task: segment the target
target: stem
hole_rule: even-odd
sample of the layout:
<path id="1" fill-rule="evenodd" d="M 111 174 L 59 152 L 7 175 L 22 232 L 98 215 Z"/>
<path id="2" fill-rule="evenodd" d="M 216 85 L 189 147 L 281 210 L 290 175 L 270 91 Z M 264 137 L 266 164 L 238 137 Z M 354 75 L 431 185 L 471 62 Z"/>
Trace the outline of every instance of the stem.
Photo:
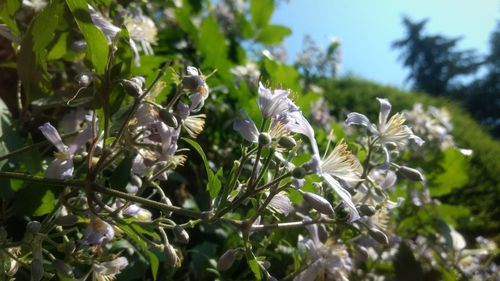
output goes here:
<path id="1" fill-rule="evenodd" d="M 266 159 L 265 163 L 258 176 L 257 179 L 254 184 L 257 185 L 258 185 L 260 181 L 261 181 L 264 176 L 264 175 L 268 168 L 272 159 L 272 157 L 274 153 L 274 148 L 270 150 L 270 153 Z"/>
<path id="2" fill-rule="evenodd" d="M 282 223 L 269 224 L 257 225 L 252 225 L 250 230 L 254 232 L 259 231 L 263 231 L 277 229 L 283 230 L 286 229 L 292 229 L 314 224 L 319 224 L 323 223 L 325 224 L 329 224 L 342 223 L 338 221 L 333 219 L 318 219 L 320 220 L 305 221 L 301 221 Z"/>
<path id="3" fill-rule="evenodd" d="M 29 175 L 21 173 L 11 172 L 4 172 L 0 171 L 0 178 L 15 179 L 22 180 L 34 183 L 64 187 L 68 186 L 75 187 L 81 187 L 85 186 L 85 182 L 81 180 L 65 179 L 66 180 L 60 179 L 54 179 L 37 176 Z"/>
<path id="4" fill-rule="evenodd" d="M 249 189 L 253 190 L 255 188 L 254 184 L 255 184 L 254 180 L 256 177 L 258 164 L 259 164 L 260 157 L 262 150 L 263 146 L 260 144 L 258 144 L 257 155 L 256 153 L 255 160 L 252 172 L 248 182 Z"/>
<path id="5" fill-rule="evenodd" d="M 96 184 L 92 185 L 94 191 L 104 194 L 110 195 L 144 205 L 166 211 L 169 211 L 177 214 L 200 219 L 205 219 L 205 215 L 199 212 L 194 211 L 185 209 L 178 207 L 162 203 L 136 196 L 116 190 L 100 186 Z"/>

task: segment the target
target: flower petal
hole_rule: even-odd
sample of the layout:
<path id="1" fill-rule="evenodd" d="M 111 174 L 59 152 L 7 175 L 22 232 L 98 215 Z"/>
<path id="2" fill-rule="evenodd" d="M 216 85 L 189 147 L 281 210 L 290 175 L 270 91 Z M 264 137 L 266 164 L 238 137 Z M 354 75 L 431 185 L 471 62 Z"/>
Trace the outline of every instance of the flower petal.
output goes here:
<path id="1" fill-rule="evenodd" d="M 349 222 L 352 222 L 360 218 L 360 216 L 352 200 L 352 197 L 350 193 L 342 187 L 338 181 L 334 179 L 331 175 L 325 174 L 322 175 L 322 176 L 331 188 L 340 196 L 342 200 L 347 206 L 350 210 L 351 217 L 350 218 Z"/>
<path id="2" fill-rule="evenodd" d="M 233 129 L 236 131 L 244 138 L 248 141 L 253 143 L 257 143 L 258 141 L 259 132 L 255 124 L 245 111 L 241 110 L 240 112 L 243 116 L 246 119 L 238 119 L 234 121 L 233 125 Z"/>
<path id="3" fill-rule="evenodd" d="M 269 206 L 273 208 L 280 213 L 284 214 L 286 217 L 292 209 L 292 204 L 289 198 L 284 194 L 276 194 L 269 203 Z"/>
<path id="4" fill-rule="evenodd" d="M 382 98 L 377 98 L 380 104 L 379 121 L 379 130 L 382 131 L 383 131 L 392 107 L 388 99 Z"/>
<path id="5" fill-rule="evenodd" d="M 67 148 L 67 146 L 63 143 L 61 138 L 57 130 L 49 123 L 46 123 L 41 126 L 39 126 L 39 129 L 46 138 L 61 152 L 66 152 Z"/>
<path id="6" fill-rule="evenodd" d="M 45 177 L 47 178 L 58 179 L 69 179 L 73 177 L 74 167 L 73 161 L 71 158 L 65 159 L 57 159 L 57 158 L 49 164 L 45 173 Z"/>
<path id="7" fill-rule="evenodd" d="M 374 132 L 375 129 L 374 126 L 365 115 L 356 112 L 352 112 L 347 115 L 345 122 L 346 126 L 357 125 L 363 126 L 367 128 L 371 131 Z"/>

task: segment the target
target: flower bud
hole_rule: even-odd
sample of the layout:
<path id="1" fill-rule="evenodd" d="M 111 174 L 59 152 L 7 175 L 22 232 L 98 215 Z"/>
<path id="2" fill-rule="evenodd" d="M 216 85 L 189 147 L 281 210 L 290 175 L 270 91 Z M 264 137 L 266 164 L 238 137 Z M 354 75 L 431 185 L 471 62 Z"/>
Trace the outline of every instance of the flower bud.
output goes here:
<path id="1" fill-rule="evenodd" d="M 171 201 L 168 197 L 165 196 L 164 198 L 164 202 L 166 205 L 173 206 L 172 202 Z M 172 212 L 170 211 L 165 211 L 164 214 L 166 217 L 170 217 L 172 214 Z"/>
<path id="2" fill-rule="evenodd" d="M 164 252 L 165 260 L 166 264 L 171 267 L 175 267 L 179 265 L 179 258 L 175 249 L 172 245 L 167 243 L 164 248 Z"/>
<path id="3" fill-rule="evenodd" d="M 388 245 L 389 243 L 387 235 L 382 231 L 376 228 L 370 228 L 368 233 L 373 239 L 379 243 L 384 245 Z"/>
<path id="4" fill-rule="evenodd" d="M 177 225 L 173 228 L 173 232 L 176 240 L 181 243 L 184 244 L 190 243 L 189 242 L 189 235 L 185 229 L 178 225 Z"/>
<path id="5" fill-rule="evenodd" d="M 36 221 L 29 221 L 26 227 L 27 232 L 32 233 L 38 233 L 40 231 L 41 227 L 41 226 L 40 222 Z"/>
<path id="6" fill-rule="evenodd" d="M 362 204 L 362 205 L 358 207 L 358 209 L 361 214 L 365 216 L 372 216 L 376 213 L 376 209 L 372 206 L 367 204 Z"/>
<path id="7" fill-rule="evenodd" d="M 268 133 L 262 132 L 264 133 L 260 133 L 258 137 L 258 141 L 259 145 L 264 146 L 265 146 L 271 143 L 272 139 L 270 135 Z"/>
<path id="8" fill-rule="evenodd" d="M 331 205 L 326 199 L 316 194 L 309 192 L 304 192 L 303 195 L 304 200 L 313 208 L 319 212 L 323 214 L 329 215 L 333 215 L 334 213 L 333 207 Z"/>
<path id="9" fill-rule="evenodd" d="M 183 77 L 181 82 L 184 89 L 186 89 L 192 91 L 196 91 L 201 87 L 204 85 L 204 81 L 202 80 L 200 76 L 193 76 L 189 75 Z"/>
<path id="10" fill-rule="evenodd" d="M 165 109 L 161 109 L 159 112 L 159 116 L 162 121 L 168 126 L 173 128 L 177 128 L 178 127 L 178 123 L 177 119 L 169 110 Z"/>
<path id="11" fill-rule="evenodd" d="M 281 146 L 287 149 L 291 149 L 295 147 L 296 146 L 296 142 L 295 139 L 289 136 L 283 136 L 279 139 L 278 144 Z"/>
<path id="12" fill-rule="evenodd" d="M 238 250 L 236 249 L 229 249 L 220 257 L 217 263 L 217 269 L 220 271 L 225 271 L 229 269 L 233 264 L 236 259 L 238 252 Z"/>
<path id="13" fill-rule="evenodd" d="M 136 186 L 139 187 L 143 186 L 142 185 L 142 180 L 139 176 L 135 175 L 132 175 L 131 178 L 131 183 Z"/>
<path id="14" fill-rule="evenodd" d="M 92 82 L 92 78 L 86 73 L 81 73 L 76 76 L 76 82 L 77 82 L 79 87 L 82 88 L 90 86 L 90 85 Z"/>
<path id="15" fill-rule="evenodd" d="M 355 245 L 355 254 L 358 259 L 362 261 L 367 261 L 369 257 L 368 250 L 364 247 L 359 245 Z"/>
<path id="16" fill-rule="evenodd" d="M 424 180 L 424 176 L 418 170 L 408 167 L 404 166 L 400 166 L 400 167 L 398 170 L 399 173 L 404 176 L 410 180 L 415 181 L 422 181 Z"/>
<path id="17" fill-rule="evenodd" d="M 319 238 L 321 242 L 326 243 L 326 242 L 328 239 L 329 235 L 327 230 L 324 224 L 318 224 L 317 228 L 318 230 L 318 238 Z"/>
<path id="18" fill-rule="evenodd" d="M 57 217 L 54 222 L 58 225 L 63 226 L 71 226 L 77 223 L 78 222 L 78 218 L 76 215 L 70 214 L 69 215 Z"/>
<path id="19" fill-rule="evenodd" d="M 122 85 L 124 89 L 127 94 L 133 97 L 138 97 L 143 93 L 142 88 L 142 84 L 137 80 L 124 80 L 122 83 Z"/>
<path id="20" fill-rule="evenodd" d="M 303 179 L 304 178 L 306 174 L 306 170 L 304 168 L 300 167 L 296 167 L 292 172 L 292 176 L 295 178 L 299 179 Z"/>

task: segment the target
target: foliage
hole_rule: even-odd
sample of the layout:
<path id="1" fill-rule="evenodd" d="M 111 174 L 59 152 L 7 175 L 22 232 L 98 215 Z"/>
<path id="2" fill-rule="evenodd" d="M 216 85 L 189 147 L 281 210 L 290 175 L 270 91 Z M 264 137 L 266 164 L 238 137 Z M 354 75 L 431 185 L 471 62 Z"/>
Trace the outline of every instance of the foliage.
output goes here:
<path id="1" fill-rule="evenodd" d="M 420 277 L 430 280 L 499 277 L 493 259 L 498 251 L 494 242 L 484 238 L 466 240 L 456 229 L 472 225 L 470 214 L 480 217 L 476 209 L 452 204 L 464 190 L 486 179 L 497 184 L 498 164 L 489 159 L 496 144 L 480 131 L 467 131 L 477 125 L 452 107 L 452 121 L 440 109 L 411 107 L 420 97 L 402 100 L 395 90 L 358 82 L 350 90 L 349 79 L 314 85 L 327 71 L 316 63 L 327 62 L 333 73 L 338 60 L 338 41 L 332 43 L 317 62 L 292 66 L 283 62 L 273 50 L 292 31 L 271 21 L 276 1 L 137 1 L 81 0 L 26 1 L 8 0 L 0 5 L 2 48 L 1 72 L 7 83 L 0 100 L 0 163 L 1 195 L 0 259 L 2 279 L 121 280 L 226 280 L 326 279 L 345 280 Z M 337 111 L 338 122 L 329 116 L 330 101 L 339 109 L 342 99 L 350 112 Z M 449 131 L 452 122 L 458 134 L 471 134 L 472 139 L 451 138 Z M 413 116 L 425 116 L 432 126 L 421 126 Z M 460 148 L 474 148 L 472 159 Z"/>

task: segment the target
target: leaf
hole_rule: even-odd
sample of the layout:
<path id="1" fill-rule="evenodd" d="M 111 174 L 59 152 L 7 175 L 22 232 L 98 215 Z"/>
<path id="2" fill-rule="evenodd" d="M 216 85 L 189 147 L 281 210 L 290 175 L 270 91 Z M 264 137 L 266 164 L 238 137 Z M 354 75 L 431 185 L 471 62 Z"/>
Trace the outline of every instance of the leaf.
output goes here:
<path id="1" fill-rule="evenodd" d="M 87 2 L 83 0 L 65 0 L 78 26 L 84 37 L 87 44 L 86 53 L 87 58 L 89 59 L 98 74 L 104 74 L 104 73 L 108 59 L 109 47 L 105 35 L 93 24 L 87 4 Z"/>
<path id="2" fill-rule="evenodd" d="M 259 264 L 254 255 L 248 248 L 246 251 L 247 260 L 248 264 L 256 279 L 257 280 L 262 280 L 262 272 L 261 272 Z"/>
<path id="3" fill-rule="evenodd" d="M 469 218 L 470 214 L 470 210 L 467 208 L 463 206 L 458 206 L 445 204 L 441 204 L 436 206 L 438 212 L 447 223 L 453 226 L 457 226 L 458 224 L 458 220 L 461 220 Z"/>
<path id="4" fill-rule="evenodd" d="M 18 74 L 22 82 L 23 87 L 26 92 L 29 101 L 40 97 L 49 92 L 50 86 L 50 76 L 47 70 L 47 48 L 55 39 L 55 32 L 58 27 L 61 20 L 63 20 L 64 6 L 60 1 L 51 1 L 35 18 L 31 23 L 26 33 L 23 37 L 21 43 L 21 47 L 17 62 L 17 67 Z"/>
<path id="5" fill-rule="evenodd" d="M 255 26 L 260 27 L 266 26 L 271 18 L 271 17 L 274 10 L 274 4 L 273 0 L 252 0 L 250 4 L 250 12 L 252 20 Z"/>
<path id="6" fill-rule="evenodd" d="M 14 150 L 20 148 L 23 144 L 23 140 L 19 135 L 16 128 L 13 123 L 12 116 L 7 106 L 1 98 L 0 101 L 0 156 L 5 155 Z M 0 171 L 7 162 L 13 159 L 7 159 L 0 162 Z"/>
<path id="7" fill-rule="evenodd" d="M 203 65 L 206 67 L 216 68 L 222 71 L 228 67 L 227 54 L 227 49 L 228 49 L 225 36 L 219 29 L 219 26 L 216 20 L 213 16 L 209 16 L 202 21 L 199 31 L 199 38 L 196 42 L 198 49 L 204 58 Z"/>
<path id="8" fill-rule="evenodd" d="M 468 159 L 455 148 L 449 148 L 443 152 L 444 154 L 444 158 L 440 164 L 444 172 L 440 173 L 431 179 L 431 186 L 430 190 L 432 196 L 440 196 L 445 195 L 449 193 L 456 188 L 460 188 L 464 186 L 469 182 L 469 178 L 467 173 L 468 169 Z"/>
<path id="9" fill-rule="evenodd" d="M 47 190 L 41 199 L 41 203 L 38 207 L 33 213 L 33 216 L 41 216 L 51 213 L 54 208 L 56 203 L 56 199 L 54 194 L 51 190 Z"/>
<path id="10" fill-rule="evenodd" d="M 0 18 L 3 23 L 5 23 L 13 32 L 16 36 L 19 32 L 15 18 L 15 15 L 20 8 L 21 8 L 22 2 L 21 0 L 5 0 L 7 1 L 2 1 L 0 4 Z"/>
<path id="11" fill-rule="evenodd" d="M 57 41 L 51 49 L 47 56 L 47 60 L 56 60 L 61 58 L 66 54 L 67 50 L 67 44 L 68 34 L 69 33 L 65 32 L 60 34 L 57 38 Z"/>
<path id="12" fill-rule="evenodd" d="M 159 267 L 159 260 L 155 253 L 148 251 L 147 253 L 149 258 L 151 271 L 153 275 L 153 280 L 156 280 Z"/>
<path id="13" fill-rule="evenodd" d="M 207 190 L 209 191 L 211 198 L 215 198 L 220 191 L 221 187 L 221 182 L 219 178 L 223 177 L 222 176 L 222 168 L 221 168 L 217 171 L 217 175 L 213 172 L 209 166 L 206 156 L 203 150 L 199 144 L 195 141 L 190 139 L 185 138 L 181 138 L 193 147 L 198 153 L 202 159 L 204 163 L 208 178 Z"/>
<path id="14" fill-rule="evenodd" d="M 273 45 L 281 43 L 284 39 L 284 38 L 288 36 L 292 33 L 291 29 L 285 26 L 279 25 L 268 25 L 264 27 L 263 27 L 258 34 L 257 40 L 261 42 L 266 45 Z"/>

